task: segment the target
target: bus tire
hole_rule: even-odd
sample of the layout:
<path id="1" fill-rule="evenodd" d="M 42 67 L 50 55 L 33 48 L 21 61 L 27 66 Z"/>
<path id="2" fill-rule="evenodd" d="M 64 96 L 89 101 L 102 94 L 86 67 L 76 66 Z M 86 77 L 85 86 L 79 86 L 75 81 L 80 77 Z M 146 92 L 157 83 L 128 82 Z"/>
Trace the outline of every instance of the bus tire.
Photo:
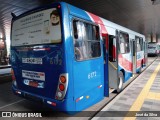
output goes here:
<path id="1" fill-rule="evenodd" d="M 118 87 L 116 91 L 118 93 L 119 93 L 123 90 L 123 86 L 124 76 L 122 71 L 119 72 L 118 83 Z"/>

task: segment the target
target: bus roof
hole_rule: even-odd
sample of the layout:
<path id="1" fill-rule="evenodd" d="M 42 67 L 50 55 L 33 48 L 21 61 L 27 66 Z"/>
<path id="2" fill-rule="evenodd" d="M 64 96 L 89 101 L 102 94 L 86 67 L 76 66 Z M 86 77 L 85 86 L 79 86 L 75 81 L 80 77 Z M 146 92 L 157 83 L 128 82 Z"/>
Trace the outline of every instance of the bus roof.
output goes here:
<path id="1" fill-rule="evenodd" d="M 94 16 L 98 17 L 104 21 L 103 23 L 104 25 L 112 28 L 117 29 L 124 31 L 126 31 L 131 34 L 137 35 L 138 36 L 143 37 L 145 36 L 139 33 L 129 29 L 125 27 L 119 25 L 110 21 L 96 15 Z M 84 13 L 82 12 L 88 13 L 90 13 L 86 11 L 79 8 L 73 6 L 67 3 L 66 3 L 68 6 L 70 13 L 71 14 L 78 17 L 91 21 L 91 19 L 87 19 L 89 18 L 85 15 L 83 15 Z M 97 22 L 99 25 L 98 21 Z"/>

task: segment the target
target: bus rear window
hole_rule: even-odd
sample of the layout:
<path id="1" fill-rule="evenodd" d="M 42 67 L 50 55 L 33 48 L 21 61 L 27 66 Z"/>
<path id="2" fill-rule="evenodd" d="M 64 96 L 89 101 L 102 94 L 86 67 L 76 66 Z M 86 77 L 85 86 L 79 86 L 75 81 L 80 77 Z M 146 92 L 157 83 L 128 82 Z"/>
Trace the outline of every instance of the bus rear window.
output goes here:
<path id="1" fill-rule="evenodd" d="M 12 30 L 11 41 L 12 39 L 11 45 L 13 46 L 17 46 L 30 45 L 45 44 L 60 43 L 61 41 L 61 28 L 60 15 L 56 7 L 51 9 L 49 9 L 34 13 L 21 18 L 14 21 L 12 25 Z"/>

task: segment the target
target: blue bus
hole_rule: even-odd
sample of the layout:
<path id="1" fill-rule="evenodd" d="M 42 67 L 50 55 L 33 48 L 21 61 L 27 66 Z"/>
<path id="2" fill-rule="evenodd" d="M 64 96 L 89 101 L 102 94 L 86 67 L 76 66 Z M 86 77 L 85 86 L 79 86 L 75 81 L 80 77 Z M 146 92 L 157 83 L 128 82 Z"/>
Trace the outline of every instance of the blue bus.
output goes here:
<path id="1" fill-rule="evenodd" d="M 55 110 L 66 111 L 66 112 L 73 111 L 81 111 L 109 96 L 109 88 L 113 88 L 119 92 L 123 89 L 123 83 L 129 80 L 133 73 L 140 72 L 141 68 L 145 65 L 145 53 L 144 49 L 145 43 L 145 36 L 104 19 L 86 11 L 80 9 L 64 2 L 56 3 L 46 6 L 34 9 L 18 16 L 13 16 L 11 32 L 11 47 L 12 81 L 13 79 L 12 89 L 15 94 L 27 99 L 38 100 L 51 107 Z"/>

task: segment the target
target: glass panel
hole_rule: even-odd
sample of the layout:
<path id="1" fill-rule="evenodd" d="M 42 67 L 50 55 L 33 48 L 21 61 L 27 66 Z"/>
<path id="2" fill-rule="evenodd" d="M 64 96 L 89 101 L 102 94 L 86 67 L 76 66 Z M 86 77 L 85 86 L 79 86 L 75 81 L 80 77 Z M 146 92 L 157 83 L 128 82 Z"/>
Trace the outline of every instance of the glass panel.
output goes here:
<path id="1" fill-rule="evenodd" d="M 99 57 L 101 54 L 100 44 L 99 35 L 99 28 L 96 26 L 89 23 L 87 23 L 77 20 L 73 20 L 73 24 L 74 38 L 75 55 L 75 58 L 78 60 L 84 60 L 92 58 Z"/>
<path id="2" fill-rule="evenodd" d="M 130 52 L 129 39 L 128 34 L 124 33 L 120 33 L 119 41 L 121 42 L 119 42 L 120 46 L 119 44 L 120 49 L 120 53 L 123 53 L 121 54 L 125 53 L 129 53 Z"/>
<path id="3" fill-rule="evenodd" d="M 142 51 L 144 50 L 143 44 L 144 46 L 143 42 L 143 38 L 137 37 L 136 36 L 137 44 L 137 52 Z"/>

